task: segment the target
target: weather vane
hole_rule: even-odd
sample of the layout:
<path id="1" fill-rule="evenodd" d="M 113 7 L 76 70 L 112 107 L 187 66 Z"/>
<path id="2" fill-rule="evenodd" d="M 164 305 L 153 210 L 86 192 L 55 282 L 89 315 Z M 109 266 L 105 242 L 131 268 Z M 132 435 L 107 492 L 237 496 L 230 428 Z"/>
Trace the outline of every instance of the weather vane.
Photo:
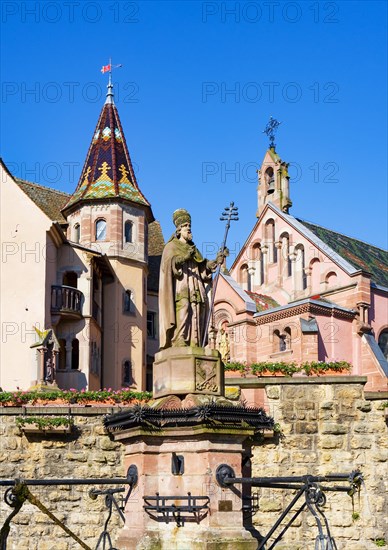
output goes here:
<path id="1" fill-rule="evenodd" d="M 103 65 L 101 69 L 101 73 L 103 74 L 107 72 L 109 72 L 111 76 L 112 69 L 121 68 L 122 66 L 122 64 L 112 65 L 111 57 L 109 60 L 109 64 L 107 65 Z"/>
<path id="2" fill-rule="evenodd" d="M 273 148 L 274 150 L 276 145 L 274 141 L 276 132 L 278 127 L 278 126 L 282 123 L 270 116 L 270 119 L 265 128 L 263 131 L 269 138 L 270 142 L 269 143 L 269 148 Z"/>
<path id="3" fill-rule="evenodd" d="M 108 89 L 106 100 L 106 103 L 110 103 L 113 104 L 113 94 L 112 73 L 112 69 L 121 68 L 123 64 L 112 65 L 112 62 L 110 57 L 108 65 L 103 65 L 101 69 L 101 73 L 104 74 L 109 71 L 109 78 L 107 87 Z"/>

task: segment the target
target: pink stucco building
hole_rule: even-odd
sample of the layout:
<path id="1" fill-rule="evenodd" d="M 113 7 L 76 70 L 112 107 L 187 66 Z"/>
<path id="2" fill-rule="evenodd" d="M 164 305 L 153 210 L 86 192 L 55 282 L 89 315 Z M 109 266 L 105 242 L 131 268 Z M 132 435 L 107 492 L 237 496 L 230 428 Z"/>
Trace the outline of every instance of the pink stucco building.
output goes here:
<path id="1" fill-rule="evenodd" d="M 281 160 L 274 147 L 270 147 L 266 152 L 258 177 L 258 208 L 253 228 L 229 272 L 224 271 L 220 278 L 215 301 L 215 327 L 227 326 L 230 340 L 230 360 L 250 364 L 261 361 L 293 361 L 297 363 L 308 361 L 349 361 L 352 365 L 352 374 L 368 375 L 367 390 L 387 390 L 388 362 L 388 260 L 386 252 L 371 245 L 293 217 L 289 212 L 291 205 L 289 185 L 288 165 Z"/>

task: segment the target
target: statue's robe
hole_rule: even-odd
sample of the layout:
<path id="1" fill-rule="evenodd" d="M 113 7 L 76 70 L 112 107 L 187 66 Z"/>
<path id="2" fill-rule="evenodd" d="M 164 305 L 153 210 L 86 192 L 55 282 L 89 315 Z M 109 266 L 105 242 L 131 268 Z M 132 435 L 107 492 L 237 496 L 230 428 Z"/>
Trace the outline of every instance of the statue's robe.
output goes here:
<path id="1" fill-rule="evenodd" d="M 211 275 L 215 267 L 215 262 L 210 262 L 202 257 L 197 248 L 191 258 L 180 265 L 178 260 L 188 256 L 193 243 L 185 243 L 173 236 L 165 246 L 162 256 L 160 274 L 159 297 L 159 323 L 160 345 L 161 350 L 172 346 L 202 346 L 208 308 L 208 299 L 205 284 L 211 280 Z"/>

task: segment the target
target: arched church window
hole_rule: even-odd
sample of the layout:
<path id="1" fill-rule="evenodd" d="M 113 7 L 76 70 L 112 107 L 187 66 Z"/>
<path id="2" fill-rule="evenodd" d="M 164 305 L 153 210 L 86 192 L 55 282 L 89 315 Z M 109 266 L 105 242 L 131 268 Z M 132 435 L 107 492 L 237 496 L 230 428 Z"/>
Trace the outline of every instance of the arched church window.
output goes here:
<path id="1" fill-rule="evenodd" d="M 300 244 L 296 246 L 295 250 L 296 256 L 295 266 L 296 274 L 296 278 L 297 290 L 305 290 L 307 287 L 307 276 L 305 272 L 305 251 L 304 246 Z"/>
<path id="2" fill-rule="evenodd" d="M 284 233 L 280 236 L 281 250 L 281 257 L 280 262 L 281 260 L 282 270 L 283 276 L 288 277 L 292 276 L 292 263 L 290 257 L 290 238 L 288 233 Z"/>
<path id="3" fill-rule="evenodd" d="M 133 223 L 130 221 L 126 221 L 124 227 L 124 239 L 126 243 L 132 243 L 133 241 Z"/>
<path id="4" fill-rule="evenodd" d="M 384 329 L 379 335 L 378 344 L 385 358 L 388 360 L 388 329 Z"/>
<path id="5" fill-rule="evenodd" d="M 243 264 L 240 269 L 240 283 L 244 290 L 249 290 L 248 287 L 249 278 L 248 273 L 248 266 L 247 264 Z"/>
<path id="6" fill-rule="evenodd" d="M 273 335 L 273 348 L 274 352 L 283 352 L 291 349 L 291 329 L 287 326 L 282 333 L 278 330 L 274 330 Z"/>
<path id="7" fill-rule="evenodd" d="M 284 330 L 284 334 L 285 344 L 286 345 L 285 349 L 287 350 L 291 349 L 291 329 L 288 327 L 287 326 Z"/>
<path id="8" fill-rule="evenodd" d="M 95 235 L 96 241 L 102 241 L 106 240 L 106 234 L 107 230 L 106 221 L 105 219 L 97 219 L 96 224 L 95 229 L 96 227 Z"/>
<path id="9" fill-rule="evenodd" d="M 80 229 L 81 231 L 80 224 L 78 223 L 74 225 L 74 241 L 75 243 L 79 243 L 80 241 Z"/>
<path id="10" fill-rule="evenodd" d="M 273 350 L 276 354 L 276 352 L 281 351 L 280 346 L 280 334 L 279 330 L 274 330 L 273 333 Z"/>
<path id="11" fill-rule="evenodd" d="M 275 243 L 275 223 L 273 219 L 269 219 L 265 225 L 265 238 L 269 251 L 269 261 L 273 263 L 277 263 L 277 249 Z"/>

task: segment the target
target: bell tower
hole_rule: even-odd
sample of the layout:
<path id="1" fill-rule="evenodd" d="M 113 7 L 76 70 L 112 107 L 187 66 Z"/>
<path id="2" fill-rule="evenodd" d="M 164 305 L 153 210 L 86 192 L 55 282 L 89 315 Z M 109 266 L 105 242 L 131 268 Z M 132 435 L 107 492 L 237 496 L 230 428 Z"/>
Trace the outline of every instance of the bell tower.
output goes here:
<path id="1" fill-rule="evenodd" d="M 270 140 L 269 147 L 264 157 L 261 167 L 258 172 L 258 206 L 257 217 L 259 217 L 265 206 L 269 202 L 274 204 L 285 213 L 288 213 L 289 209 L 292 205 L 289 194 L 289 182 L 288 163 L 282 161 L 276 150 L 276 145 L 274 141 L 276 129 L 281 123 L 271 117 L 264 131 L 268 136 Z"/>

